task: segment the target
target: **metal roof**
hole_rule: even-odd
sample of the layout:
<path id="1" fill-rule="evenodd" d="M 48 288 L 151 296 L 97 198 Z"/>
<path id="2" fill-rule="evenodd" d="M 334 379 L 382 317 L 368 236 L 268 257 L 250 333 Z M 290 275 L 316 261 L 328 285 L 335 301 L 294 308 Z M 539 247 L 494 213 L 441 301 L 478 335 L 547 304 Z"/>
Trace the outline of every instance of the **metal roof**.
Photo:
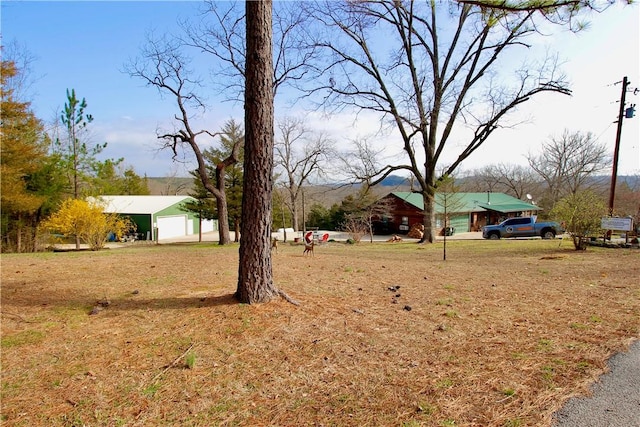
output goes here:
<path id="1" fill-rule="evenodd" d="M 477 204 L 487 210 L 491 210 L 503 213 L 538 210 L 541 210 L 542 208 L 523 201 L 519 201 L 519 202 L 495 204 L 489 204 L 483 203 Z"/>
<path id="2" fill-rule="evenodd" d="M 491 193 L 483 192 L 465 193 L 461 192 L 459 193 L 452 193 L 452 198 L 451 205 L 455 205 L 455 212 L 480 212 L 490 210 L 504 213 L 536 210 L 542 210 L 539 207 L 506 194 L 502 193 Z M 393 192 L 391 194 L 405 201 L 420 210 L 424 210 L 423 197 L 421 193 L 409 192 Z M 444 211 L 443 193 L 436 193 L 436 212 L 441 213 Z"/>
<path id="3" fill-rule="evenodd" d="M 171 196 L 145 195 L 128 196 L 99 196 L 96 198 L 105 204 L 105 212 L 109 213 L 132 214 L 154 214 L 165 209 L 188 200 L 193 200 L 192 197 L 183 195 Z"/>

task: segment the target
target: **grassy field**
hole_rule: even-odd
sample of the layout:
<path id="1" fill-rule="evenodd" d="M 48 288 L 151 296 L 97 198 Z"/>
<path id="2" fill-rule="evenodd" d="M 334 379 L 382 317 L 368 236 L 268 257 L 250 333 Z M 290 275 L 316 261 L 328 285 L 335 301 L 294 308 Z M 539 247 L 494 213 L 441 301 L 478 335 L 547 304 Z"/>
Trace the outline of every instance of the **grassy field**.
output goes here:
<path id="1" fill-rule="evenodd" d="M 232 296 L 236 286 L 238 247 L 203 244 L 145 246 L 90 252 L 49 253 L 2 256 L 1 308 L 2 314 L 2 426 L 138 426 L 161 425 L 200 426 L 549 426 L 554 412 L 571 396 L 586 393 L 613 353 L 627 348 L 640 334 L 640 250 L 591 248 L 577 253 L 570 242 L 533 240 L 529 241 L 448 241 L 446 262 L 442 261 L 442 244 L 383 243 L 350 245 L 334 243 L 316 247 L 315 257 L 302 257 L 302 247 L 282 244 L 273 258 L 275 283 L 302 304 L 297 307 L 283 300 L 252 306 L 237 304 Z"/>

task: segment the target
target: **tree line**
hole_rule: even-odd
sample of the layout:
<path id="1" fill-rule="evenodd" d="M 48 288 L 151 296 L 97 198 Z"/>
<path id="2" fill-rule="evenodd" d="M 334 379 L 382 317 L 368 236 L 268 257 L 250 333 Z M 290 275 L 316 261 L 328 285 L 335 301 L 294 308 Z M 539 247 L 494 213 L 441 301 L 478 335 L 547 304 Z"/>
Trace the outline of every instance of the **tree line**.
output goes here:
<path id="1" fill-rule="evenodd" d="M 0 171 L 2 176 L 1 187 L 1 247 L 3 252 L 30 252 L 38 249 L 39 226 L 68 200 L 79 200 L 91 195 L 149 194 L 147 178 L 138 176 L 132 167 L 124 166 L 124 158 L 99 160 L 99 155 L 107 148 L 107 143 L 91 145 L 87 133 L 88 127 L 94 118 L 87 112 L 88 104 L 84 98 L 79 98 L 73 89 L 67 90 L 65 103 L 57 122 L 48 127 L 43 120 L 35 116 L 28 101 L 21 99 L 21 85 L 26 79 L 24 66 L 12 59 L 3 59 L 1 65 L 1 113 L 0 134 L 1 148 Z M 87 207 L 87 213 L 99 222 L 103 218 Z M 80 243 L 77 236 L 76 245 Z"/>
<path id="2" fill-rule="evenodd" d="M 458 192 L 501 192 L 522 200 L 530 200 L 542 209 L 540 217 L 554 219 L 552 213 L 556 204 L 567 197 L 590 191 L 602 202 L 606 200 L 610 176 L 605 176 L 610 166 L 610 156 L 605 146 L 590 132 L 572 131 L 566 129 L 562 134 L 550 136 L 547 141 L 542 142 L 540 151 L 527 156 L 528 166 L 503 163 L 488 165 L 482 168 L 463 171 L 450 177 Z M 367 233 L 367 209 L 383 195 L 384 187 L 373 188 L 358 184 L 341 200 L 334 202 L 319 201 L 313 197 L 313 183 L 326 183 L 330 176 L 330 164 L 341 156 L 332 144 L 314 144 L 324 137 L 305 130 L 302 119 L 285 118 L 284 122 L 276 125 L 272 229 L 291 227 L 294 231 L 304 230 L 305 226 L 329 230 L 345 230 L 354 227 L 354 221 L 360 223 L 359 229 Z M 218 148 L 210 147 L 203 151 L 210 179 L 216 181 L 216 165 L 232 150 L 233 142 L 244 139 L 241 126 L 231 119 L 221 130 Z M 640 178 L 629 177 L 619 183 L 614 211 L 616 216 L 634 216 L 636 224 L 639 220 Z M 232 228 L 238 237 L 242 188 L 242 163 L 235 163 L 226 173 L 226 190 Z M 202 185 L 198 173 L 193 171 L 195 191 L 189 194 L 199 200 L 189 207 L 207 219 L 218 219 L 216 205 Z M 399 188 L 413 190 L 411 178 L 398 180 Z M 335 182 L 327 186 L 326 192 L 341 188 L 340 184 Z M 387 213 L 388 209 L 378 208 L 381 213 Z M 245 157 L 241 149 L 240 160 Z M 444 191 L 441 184 L 437 191 Z M 306 188 L 306 202 L 303 196 Z"/>

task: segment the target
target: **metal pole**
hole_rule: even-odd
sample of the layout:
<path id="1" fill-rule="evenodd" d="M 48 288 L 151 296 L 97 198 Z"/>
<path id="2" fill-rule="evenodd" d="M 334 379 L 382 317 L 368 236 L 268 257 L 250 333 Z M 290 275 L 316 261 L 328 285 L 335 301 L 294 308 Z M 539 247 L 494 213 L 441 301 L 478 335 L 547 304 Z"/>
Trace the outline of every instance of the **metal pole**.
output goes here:
<path id="1" fill-rule="evenodd" d="M 283 231 L 284 235 L 283 240 L 286 244 L 287 241 L 287 235 L 285 219 L 284 204 L 284 200 L 283 202 L 284 197 L 282 197 L 281 202 L 282 221 Z"/>
<path id="2" fill-rule="evenodd" d="M 305 200 L 304 189 L 301 190 L 302 198 L 302 209 L 303 229 L 303 234 L 307 233 L 306 232 L 306 223 L 305 204 Z"/>
<path id="3" fill-rule="evenodd" d="M 623 79 L 618 119 L 617 124 L 617 129 L 614 153 L 612 173 L 609 202 L 609 215 L 613 216 L 616 184 L 619 153 L 619 148 L 621 136 L 623 119 L 625 110 L 625 99 L 627 86 L 630 84 L 626 75 Z"/>

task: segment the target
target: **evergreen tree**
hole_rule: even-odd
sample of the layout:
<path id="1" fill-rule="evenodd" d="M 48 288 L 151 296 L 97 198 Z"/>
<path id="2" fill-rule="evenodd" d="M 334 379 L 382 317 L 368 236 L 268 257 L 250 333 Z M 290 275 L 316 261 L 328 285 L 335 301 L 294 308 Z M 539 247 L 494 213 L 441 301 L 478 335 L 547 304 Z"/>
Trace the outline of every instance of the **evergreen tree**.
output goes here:
<path id="1" fill-rule="evenodd" d="M 202 220 L 212 220 L 217 219 L 216 200 L 204 186 L 200 177 L 198 171 L 191 171 L 190 173 L 193 177 L 193 188 L 195 189 L 188 194 L 196 200 L 187 202 L 182 205 L 183 209 L 194 213 L 200 219 L 200 230 L 202 229 L 201 224 Z M 201 242 L 201 232 L 199 240 Z"/>
<path id="2" fill-rule="evenodd" d="M 86 113 L 87 105 L 86 99 L 77 97 L 74 89 L 66 89 L 67 100 L 60 118 L 66 130 L 65 138 L 56 138 L 53 148 L 53 154 L 58 156 L 60 165 L 66 175 L 70 194 L 75 200 L 88 195 L 104 194 L 103 189 L 99 186 L 108 183 L 106 192 L 111 192 L 109 180 L 99 180 L 99 174 L 109 175 L 115 167 L 122 163 L 123 159 L 108 159 L 101 162 L 97 158 L 107 146 L 106 142 L 90 147 L 87 142 L 88 136 L 87 127 L 93 120 L 93 115 Z M 80 249 L 80 240 L 76 237 L 76 249 Z"/>
<path id="3" fill-rule="evenodd" d="M 211 147 L 204 150 L 202 154 L 208 178 L 214 184 L 216 188 L 224 190 L 228 220 L 233 224 L 235 233 L 235 241 L 239 242 L 242 195 L 243 170 L 242 165 L 244 152 L 243 148 L 244 136 L 242 128 L 233 119 L 225 123 L 220 134 L 220 148 Z M 205 188 L 199 173 L 196 169 L 190 173 L 194 178 L 194 191 L 188 194 L 198 201 L 185 204 L 185 208 L 193 212 L 202 219 L 220 219 L 218 212 L 218 203 L 209 190 Z M 231 159 L 238 159 L 232 162 Z"/>
<path id="4" fill-rule="evenodd" d="M 96 169 L 97 157 L 106 147 L 106 143 L 98 144 L 93 147 L 89 147 L 86 142 L 81 140 L 87 135 L 87 127 L 93 120 L 93 116 L 85 112 L 87 105 L 85 98 L 78 99 L 74 89 L 67 90 L 67 101 L 64 106 L 64 110 L 60 117 L 62 123 L 65 127 L 66 135 L 64 139 L 56 138 L 54 150 L 60 157 L 60 162 L 66 173 L 72 197 L 79 198 L 88 190 L 90 178 Z"/>
<path id="5" fill-rule="evenodd" d="M 124 170 L 122 178 L 123 182 L 123 189 L 122 194 L 129 195 L 149 195 L 150 193 L 147 176 L 141 177 L 136 173 L 132 167 L 129 167 Z"/>
<path id="6" fill-rule="evenodd" d="M 331 230 L 335 230 L 336 228 L 335 224 L 332 222 L 331 217 L 330 211 L 322 205 L 318 203 L 314 203 L 310 208 L 307 218 L 307 225 L 311 227 L 317 227 L 320 229 Z"/>
<path id="7" fill-rule="evenodd" d="M 225 123 L 220 136 L 220 148 L 210 148 L 204 151 L 204 156 L 210 168 L 211 172 L 215 178 L 216 165 L 223 164 L 225 160 L 230 158 L 236 146 L 239 146 L 237 161 L 233 163 L 228 163 L 224 169 L 224 179 L 228 218 L 232 224 L 235 234 L 235 242 L 239 242 L 240 230 L 240 221 L 242 209 L 242 190 L 244 175 L 243 169 L 244 153 L 244 129 L 232 119 Z"/>
<path id="8" fill-rule="evenodd" d="M 132 167 L 123 168 L 122 164 L 123 158 L 116 161 L 108 159 L 103 162 L 96 162 L 95 167 L 95 177 L 91 180 L 92 186 L 90 192 L 94 195 L 147 195 L 151 193 L 148 187 L 148 180 L 137 175 Z"/>
<path id="9" fill-rule="evenodd" d="M 0 132 L 1 152 L 0 156 L 2 223 L 2 250 L 14 250 L 19 252 L 35 249 L 35 225 L 39 211 L 46 202 L 45 191 L 40 191 L 40 185 L 46 184 L 44 169 L 52 165 L 47 156 L 47 142 L 42 123 L 30 109 L 30 104 L 16 99 L 11 79 L 19 77 L 20 72 L 13 61 L 2 61 L 0 78 L 1 82 L 1 121 Z"/>

